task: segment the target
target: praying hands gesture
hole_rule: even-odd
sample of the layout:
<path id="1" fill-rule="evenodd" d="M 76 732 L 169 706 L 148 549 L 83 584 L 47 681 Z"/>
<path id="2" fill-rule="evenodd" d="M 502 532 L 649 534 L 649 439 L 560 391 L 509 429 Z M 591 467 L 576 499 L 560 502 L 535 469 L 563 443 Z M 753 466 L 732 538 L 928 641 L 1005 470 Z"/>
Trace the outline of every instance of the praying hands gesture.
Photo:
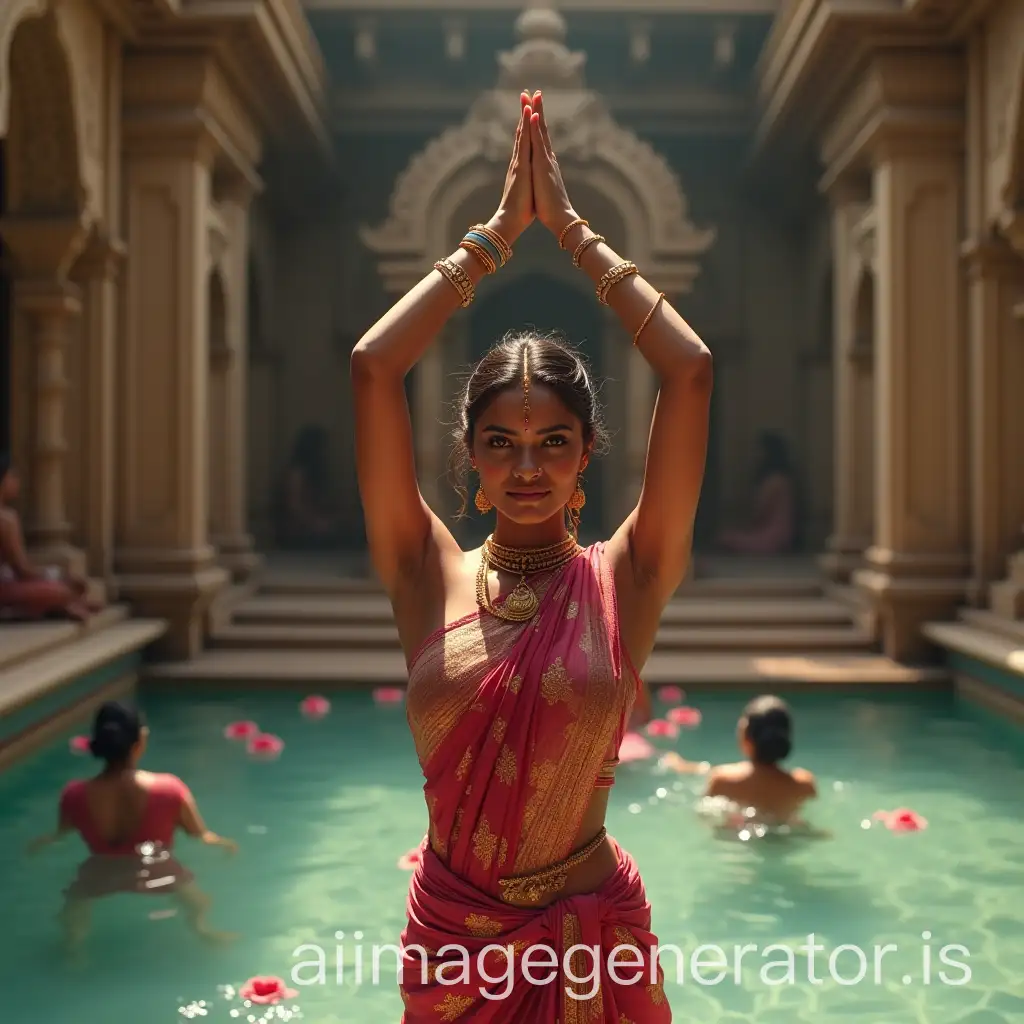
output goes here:
<path id="1" fill-rule="evenodd" d="M 512 156 L 499 209 L 491 223 L 511 244 L 537 219 L 558 238 L 566 226 L 578 219 L 570 201 L 550 139 L 541 92 L 530 93 L 525 91 L 521 95 L 521 117 L 517 127 Z"/>

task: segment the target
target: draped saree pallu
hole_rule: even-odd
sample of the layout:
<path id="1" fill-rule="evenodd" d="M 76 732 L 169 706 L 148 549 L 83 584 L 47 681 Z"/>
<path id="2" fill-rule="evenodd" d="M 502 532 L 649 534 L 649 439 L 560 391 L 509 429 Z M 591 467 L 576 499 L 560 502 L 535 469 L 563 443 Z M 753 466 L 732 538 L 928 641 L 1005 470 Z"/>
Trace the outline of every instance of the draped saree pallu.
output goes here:
<path id="1" fill-rule="evenodd" d="M 611 784 L 617 751 L 637 693 L 638 678 L 620 648 L 614 582 L 602 545 L 593 545 L 535 587 L 541 602 L 535 617 L 526 623 L 508 622 L 481 610 L 443 627 L 424 643 L 410 664 L 407 713 L 424 776 L 429 828 L 410 886 L 400 989 L 405 1007 L 402 1024 L 451 1021 L 497 1024 L 668 1024 L 672 1019 L 654 949 L 650 907 L 634 860 L 613 843 L 619 864 L 596 892 L 559 897 L 567 868 L 579 853 L 573 846 L 595 787 Z"/>

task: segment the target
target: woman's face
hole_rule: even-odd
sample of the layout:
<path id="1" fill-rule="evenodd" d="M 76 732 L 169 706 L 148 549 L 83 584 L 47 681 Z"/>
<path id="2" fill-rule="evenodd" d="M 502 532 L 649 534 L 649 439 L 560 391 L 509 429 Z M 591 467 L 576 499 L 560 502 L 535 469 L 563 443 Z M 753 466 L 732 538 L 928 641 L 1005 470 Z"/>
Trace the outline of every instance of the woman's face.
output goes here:
<path id="1" fill-rule="evenodd" d="M 498 511 L 514 522 L 525 524 L 546 522 L 566 505 L 576 488 L 578 476 L 587 462 L 581 422 L 551 389 L 541 384 L 531 383 L 528 396 L 529 412 L 527 421 L 524 389 L 513 387 L 501 392 L 482 410 L 475 426 L 471 456 L 485 494 Z"/>

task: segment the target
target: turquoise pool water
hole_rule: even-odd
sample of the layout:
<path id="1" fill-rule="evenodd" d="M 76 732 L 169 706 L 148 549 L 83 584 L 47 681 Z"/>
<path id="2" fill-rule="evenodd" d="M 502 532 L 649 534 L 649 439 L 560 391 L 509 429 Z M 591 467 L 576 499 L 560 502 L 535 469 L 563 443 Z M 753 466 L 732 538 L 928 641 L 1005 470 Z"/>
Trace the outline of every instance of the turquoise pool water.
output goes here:
<path id="1" fill-rule="evenodd" d="M 803 695 L 793 701 L 798 729 L 796 762 L 818 773 L 822 794 L 811 820 L 834 833 L 832 840 L 729 842 L 714 838 L 692 812 L 696 780 L 658 774 L 653 762 L 622 767 L 608 827 L 637 859 L 645 879 L 660 940 L 691 956 L 700 944 L 715 944 L 728 958 L 728 975 L 714 984 L 715 954 L 705 950 L 703 971 L 667 959 L 667 991 L 677 1021 L 725 1024 L 825 1024 L 864 1019 L 876 1024 L 1007 1024 L 1024 1020 L 1024 736 L 945 697 Z M 330 717 L 314 724 L 299 716 L 297 696 L 262 693 L 184 699 L 161 694 L 143 700 L 153 728 L 147 767 L 179 773 L 190 783 L 209 826 L 241 842 L 236 858 L 181 840 L 177 852 L 214 899 L 213 924 L 241 933 L 234 945 L 212 949 L 196 941 L 161 897 L 116 896 L 98 905 L 84 963 L 66 962 L 54 915 L 83 852 L 75 837 L 30 859 L 22 852 L 30 838 L 52 827 L 57 794 L 67 778 L 88 773 L 94 764 L 70 754 L 66 738 L 0 777 L 0 898 L 7 926 L 0 935 L 5 1021 L 167 1024 L 189 1017 L 213 1022 L 263 1019 L 224 991 L 259 973 L 288 977 L 304 942 L 348 951 L 341 985 L 305 986 L 285 1005 L 316 1024 L 398 1022 L 402 1008 L 385 958 L 383 983 L 355 985 L 354 946 L 395 943 L 403 925 L 408 874 L 396 867 L 399 856 L 421 838 L 424 822 L 420 778 L 401 706 L 377 708 L 368 694 L 337 696 Z M 744 698 L 718 694 L 690 700 L 703 714 L 702 726 L 656 746 L 712 761 L 734 758 L 734 726 Z M 278 761 L 254 762 L 220 735 L 226 722 L 253 718 L 287 743 Z M 903 835 L 861 825 L 876 809 L 910 806 L 929 820 L 927 831 Z M 779 942 L 796 950 L 793 984 L 781 967 L 762 980 L 763 950 Z M 857 953 L 842 950 L 834 961 L 839 981 L 829 977 L 829 954 L 844 945 L 857 945 L 867 958 L 867 975 L 859 984 L 843 985 L 858 974 Z M 944 964 L 939 951 L 952 943 L 967 949 L 946 955 L 971 971 Z M 818 946 L 811 964 L 804 949 L 812 934 Z M 757 946 L 743 955 L 737 971 L 735 946 Z M 876 974 L 874 949 L 897 946 L 883 955 Z"/>

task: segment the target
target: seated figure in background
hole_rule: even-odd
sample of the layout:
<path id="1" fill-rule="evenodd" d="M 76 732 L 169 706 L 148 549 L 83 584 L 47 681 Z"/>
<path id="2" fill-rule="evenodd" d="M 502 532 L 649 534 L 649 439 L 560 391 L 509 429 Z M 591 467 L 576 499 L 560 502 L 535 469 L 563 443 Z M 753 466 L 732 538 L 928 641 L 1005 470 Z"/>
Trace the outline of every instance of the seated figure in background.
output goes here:
<path id="1" fill-rule="evenodd" d="M 736 554 L 769 555 L 786 553 L 795 549 L 797 537 L 797 508 L 795 476 L 785 440 L 776 432 L 766 431 L 759 436 L 760 455 L 755 480 L 756 488 L 752 515 L 747 527 L 722 530 L 717 542 L 720 549 Z"/>
<path id="2" fill-rule="evenodd" d="M 99 606 L 86 600 L 87 583 L 84 579 L 52 569 L 34 566 L 26 554 L 20 517 L 11 504 L 17 499 L 20 489 L 19 478 L 7 455 L 0 455 L 0 617 L 18 619 L 36 619 L 51 615 L 64 615 L 80 621 L 86 620 Z"/>
<path id="3" fill-rule="evenodd" d="M 278 543 L 284 548 L 315 550 L 336 546 L 340 534 L 338 518 L 330 502 L 328 492 L 328 434 L 322 426 L 310 424 L 302 429 L 296 438 L 278 499 L 277 532 Z"/>

